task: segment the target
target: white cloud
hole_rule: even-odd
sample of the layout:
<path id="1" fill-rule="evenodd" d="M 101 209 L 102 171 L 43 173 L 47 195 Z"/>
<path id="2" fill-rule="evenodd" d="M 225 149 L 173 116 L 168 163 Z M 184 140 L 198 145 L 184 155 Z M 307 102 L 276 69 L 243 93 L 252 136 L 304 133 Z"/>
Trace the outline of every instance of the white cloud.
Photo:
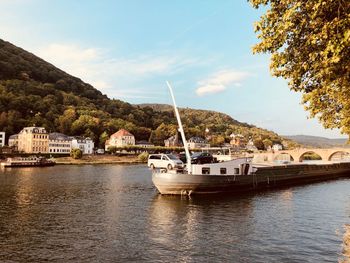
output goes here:
<path id="1" fill-rule="evenodd" d="M 207 94 L 223 92 L 224 91 L 229 87 L 232 86 L 240 87 L 241 85 L 241 81 L 242 81 L 247 78 L 250 74 L 247 72 L 243 71 L 231 70 L 223 70 L 215 73 L 208 78 L 200 81 L 198 82 L 198 86 L 196 90 L 197 95 L 202 96 Z"/>
<path id="2" fill-rule="evenodd" d="M 79 63 L 96 59 L 99 55 L 98 53 L 98 49 L 92 48 L 83 49 L 76 45 L 70 44 L 71 45 L 53 43 L 55 44 L 51 44 L 45 48 L 40 52 L 42 56 L 47 57 L 58 62 L 58 63 L 67 62 L 66 59 L 68 58 L 70 62 Z"/>
<path id="3" fill-rule="evenodd" d="M 100 48 L 86 48 L 73 44 L 54 43 L 44 47 L 38 48 L 34 53 L 70 74 L 80 78 L 84 81 L 89 83 L 103 92 L 113 96 L 114 95 L 121 97 L 143 96 L 142 92 L 146 94 L 148 92 L 139 90 L 138 94 L 130 94 L 130 87 L 135 87 L 141 81 L 147 78 L 151 78 L 157 75 L 171 75 L 188 67 L 195 64 L 198 65 L 199 61 L 194 58 L 189 58 L 181 55 L 177 56 L 165 53 L 160 54 L 153 53 L 126 58 L 112 58 L 108 51 Z"/>
<path id="4" fill-rule="evenodd" d="M 78 77 L 91 84 L 99 89 L 107 89 L 109 86 L 108 82 L 102 78 L 101 79 L 99 73 L 97 71 L 103 61 L 103 52 L 101 49 L 91 48 L 83 48 L 77 45 L 71 44 L 64 44 L 54 43 L 47 46 L 39 48 L 34 52 L 35 54 L 59 68 L 74 76 Z"/>

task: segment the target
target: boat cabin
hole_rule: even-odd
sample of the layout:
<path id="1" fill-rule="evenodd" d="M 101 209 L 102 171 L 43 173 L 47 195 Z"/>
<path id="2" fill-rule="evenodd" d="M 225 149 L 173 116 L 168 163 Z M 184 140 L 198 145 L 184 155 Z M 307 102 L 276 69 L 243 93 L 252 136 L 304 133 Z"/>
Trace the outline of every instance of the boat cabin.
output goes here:
<path id="1" fill-rule="evenodd" d="M 251 165 L 251 160 L 248 158 L 241 158 L 233 160 L 219 163 L 203 164 L 193 164 L 192 167 L 192 174 L 199 175 L 199 174 L 208 175 L 244 175 L 251 174 L 253 170 L 252 163 Z"/>

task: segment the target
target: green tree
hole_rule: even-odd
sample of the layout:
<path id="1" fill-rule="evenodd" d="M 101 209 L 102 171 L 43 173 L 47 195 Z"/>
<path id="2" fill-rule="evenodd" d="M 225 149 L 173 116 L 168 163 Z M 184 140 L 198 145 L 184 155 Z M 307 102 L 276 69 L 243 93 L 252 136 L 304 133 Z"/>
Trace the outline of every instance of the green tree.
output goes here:
<path id="1" fill-rule="evenodd" d="M 290 89 L 303 93 L 303 102 L 311 117 L 318 117 L 326 128 L 340 128 L 345 134 L 350 134 L 350 29 L 350 0 L 315 0 L 311 1 L 297 0 L 248 0 L 256 8 L 267 5 L 267 11 L 255 25 L 255 30 L 260 41 L 253 49 L 253 53 L 272 53 L 270 67 L 273 75 L 287 79 Z"/>
<path id="2" fill-rule="evenodd" d="M 109 136 L 107 132 L 105 131 L 100 135 L 99 140 L 99 147 L 104 148 L 105 144 L 105 143 L 109 138 Z"/>
<path id="3" fill-rule="evenodd" d="M 76 148 L 71 150 L 70 156 L 75 159 L 81 159 L 82 157 L 82 151 L 80 149 Z"/>
<path id="4" fill-rule="evenodd" d="M 253 142 L 257 149 L 260 150 L 264 150 L 265 148 L 263 141 L 260 139 L 255 139 Z"/>
<path id="5" fill-rule="evenodd" d="M 220 145 L 224 144 L 225 140 L 225 137 L 221 135 L 213 135 L 211 139 L 210 144 L 213 146 L 222 146 Z"/>
<path id="6" fill-rule="evenodd" d="M 113 146 L 109 146 L 107 150 L 109 153 L 114 154 L 116 153 L 117 149 L 117 147 Z"/>
<path id="7" fill-rule="evenodd" d="M 171 136 L 175 135 L 177 131 L 177 126 L 172 124 L 165 124 L 163 123 L 157 127 L 157 129 L 152 132 L 150 140 L 156 145 L 164 145 L 164 140 L 169 138 Z"/>
<path id="8" fill-rule="evenodd" d="M 267 138 L 263 140 L 264 148 L 267 149 L 270 147 L 272 147 L 272 143 L 273 144 L 271 140 Z"/>
<path id="9" fill-rule="evenodd" d="M 138 155 L 138 160 L 140 160 L 142 162 L 147 162 L 149 154 L 147 152 L 143 152 Z"/>
<path id="10" fill-rule="evenodd" d="M 71 134 L 71 127 L 76 118 L 76 112 L 74 108 L 69 108 L 64 111 L 63 115 L 60 116 L 57 121 L 57 125 L 60 132 L 66 134 Z"/>
<path id="11" fill-rule="evenodd" d="M 97 136 L 100 123 L 100 119 L 93 117 L 89 115 L 80 115 L 78 119 L 73 122 L 71 128 L 72 133 L 77 135 L 82 134 L 85 136 L 91 137 L 94 141 L 95 140 Z"/>

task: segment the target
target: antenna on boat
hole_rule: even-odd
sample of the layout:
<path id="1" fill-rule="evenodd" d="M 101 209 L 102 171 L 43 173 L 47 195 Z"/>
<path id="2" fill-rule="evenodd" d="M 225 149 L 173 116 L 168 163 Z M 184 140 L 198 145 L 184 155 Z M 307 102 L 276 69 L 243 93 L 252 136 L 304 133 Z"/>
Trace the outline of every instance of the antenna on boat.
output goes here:
<path id="1" fill-rule="evenodd" d="M 182 140 L 184 145 L 186 155 L 187 163 L 187 171 L 190 175 L 192 172 L 191 160 L 187 142 L 184 132 L 182 124 L 180 117 L 175 100 L 175 99 L 172 88 L 169 82 L 167 81 L 166 81 L 168 88 L 169 88 L 173 103 L 175 113 L 179 127 L 179 129 L 178 129 L 181 135 Z"/>

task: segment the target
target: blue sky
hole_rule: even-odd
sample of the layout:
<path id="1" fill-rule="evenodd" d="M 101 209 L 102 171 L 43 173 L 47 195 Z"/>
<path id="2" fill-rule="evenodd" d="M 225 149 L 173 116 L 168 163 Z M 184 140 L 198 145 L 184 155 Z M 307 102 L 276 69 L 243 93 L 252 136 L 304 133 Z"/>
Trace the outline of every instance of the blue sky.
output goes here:
<path id="1" fill-rule="evenodd" d="M 326 130 L 315 120 L 307 119 L 308 114 L 300 103 L 301 95 L 289 90 L 285 80 L 272 77 L 269 72 L 269 55 L 252 55 L 251 48 L 258 41 L 253 31 L 253 24 L 259 17 L 262 11 L 255 10 L 244 0 L 161 1 L 143 0 L 114 1 L 80 0 L 71 1 L 61 0 L 0 0 L 0 38 L 11 42 L 39 56 L 71 74 L 93 85 L 111 98 L 117 98 L 133 103 L 171 103 L 170 96 L 164 81 L 168 80 L 173 84 L 178 106 L 221 111 L 240 121 L 250 123 L 286 135 L 303 134 L 330 137 L 344 137 L 336 130 Z"/>

